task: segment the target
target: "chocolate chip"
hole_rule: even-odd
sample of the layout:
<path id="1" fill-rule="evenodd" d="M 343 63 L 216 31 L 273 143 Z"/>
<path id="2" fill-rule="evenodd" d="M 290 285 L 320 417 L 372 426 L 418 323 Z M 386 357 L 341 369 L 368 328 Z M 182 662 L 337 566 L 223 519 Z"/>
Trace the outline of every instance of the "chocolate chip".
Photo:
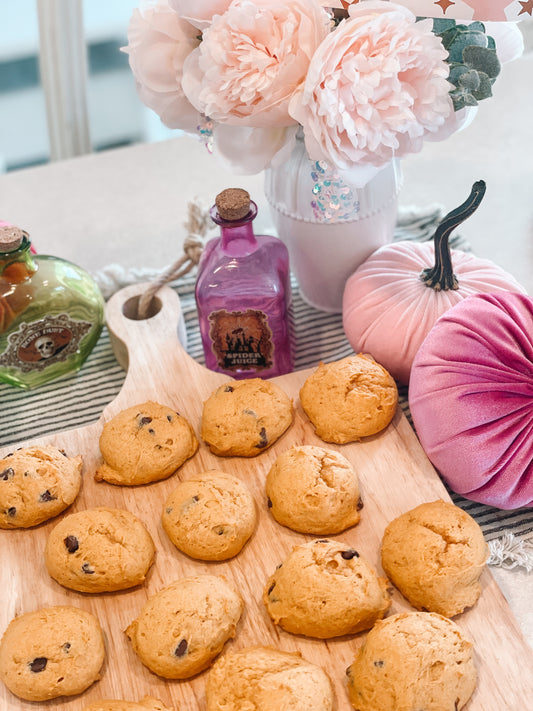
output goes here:
<path id="1" fill-rule="evenodd" d="M 14 518 L 16 515 L 17 511 L 16 507 L 11 507 L 6 510 L 5 511 L 5 512 L 9 517 Z"/>
<path id="2" fill-rule="evenodd" d="M 318 539 L 320 540 L 316 540 L 315 543 L 329 543 L 329 540 L 327 539 Z"/>
<path id="3" fill-rule="evenodd" d="M 188 647 L 188 643 L 186 639 L 182 639 L 174 651 L 174 656 L 178 658 L 182 657 L 187 653 Z"/>
<path id="4" fill-rule="evenodd" d="M 52 501 L 57 499 L 57 497 L 52 495 L 49 490 L 45 490 L 47 491 L 42 492 L 39 497 L 39 502 L 47 502 Z"/>
<path id="5" fill-rule="evenodd" d="M 213 530 L 216 534 L 220 536 L 224 534 L 225 534 L 226 530 L 224 526 L 217 526 L 219 527 L 214 527 Z"/>
<path id="6" fill-rule="evenodd" d="M 59 450 L 61 454 L 65 457 L 68 457 L 67 452 L 66 454 L 65 450 Z"/>
<path id="7" fill-rule="evenodd" d="M 195 494 L 192 498 L 192 501 L 196 503 L 197 502 L 199 501 L 199 497 L 196 495 Z"/>
<path id="8" fill-rule="evenodd" d="M 147 416 L 144 416 L 140 418 L 139 423 L 139 427 L 142 427 L 152 422 L 152 418 Z"/>
<path id="9" fill-rule="evenodd" d="M 78 550 L 79 546 L 79 542 L 76 536 L 72 535 L 68 535 L 64 540 L 64 543 L 69 553 L 74 553 Z"/>
<path id="10" fill-rule="evenodd" d="M 9 453 L 5 455 L 4 454 L 4 459 L 9 457 L 13 456 L 13 453 L 11 452 Z"/>
<path id="11" fill-rule="evenodd" d="M 14 472 L 13 468 L 9 467 L 0 473 L 0 479 L 6 481 L 14 476 L 15 472 Z"/>
<path id="12" fill-rule="evenodd" d="M 71 644 L 68 642 L 66 642 L 62 647 L 64 652 L 67 653 L 68 653 L 71 647 Z"/>
<path id="13" fill-rule="evenodd" d="M 254 446 L 259 449 L 265 448 L 268 444 L 268 439 L 267 437 L 265 428 L 264 427 L 260 429 L 259 435 L 260 439 L 259 443 Z"/>
<path id="14" fill-rule="evenodd" d="M 232 386 L 228 385 L 224 388 L 224 392 L 233 392 L 234 390 L 234 388 Z"/>
<path id="15" fill-rule="evenodd" d="M 267 504 L 268 508 L 272 508 L 273 505 L 271 500 L 269 497 L 267 500 Z"/>
<path id="16" fill-rule="evenodd" d="M 165 510 L 166 514 L 171 514 L 173 509 L 172 507 L 167 507 Z"/>
<path id="17" fill-rule="evenodd" d="M 385 663 L 383 660 L 377 660 L 375 661 L 374 662 L 374 666 L 380 668 L 384 667 Z"/>
<path id="18" fill-rule="evenodd" d="M 360 496 L 357 503 L 357 507 L 356 507 L 358 511 L 362 509 L 363 509 L 364 505 L 363 501 L 361 497 Z"/>
<path id="19" fill-rule="evenodd" d="M 155 430 L 153 428 L 149 428 L 148 432 L 153 435 L 155 434 Z"/>
<path id="20" fill-rule="evenodd" d="M 272 583 L 268 590 L 267 594 L 270 595 L 271 591 L 272 592 L 276 585 L 275 581 L 274 583 Z"/>
<path id="21" fill-rule="evenodd" d="M 170 424 L 173 420 L 172 414 L 171 416 L 170 414 L 166 416 L 169 423 L 170 421 Z"/>
<path id="22" fill-rule="evenodd" d="M 38 657 L 28 664 L 32 672 L 37 673 L 44 671 L 47 665 L 47 661 L 48 661 L 46 657 Z"/>
<path id="23" fill-rule="evenodd" d="M 341 557 L 346 560 L 349 560 L 355 557 L 359 557 L 359 555 L 357 551 L 353 549 L 346 549 L 348 550 L 341 551 Z"/>
<path id="24" fill-rule="evenodd" d="M 81 567 L 82 571 L 87 574 L 90 575 L 95 573 L 94 569 L 89 563 L 85 562 Z"/>

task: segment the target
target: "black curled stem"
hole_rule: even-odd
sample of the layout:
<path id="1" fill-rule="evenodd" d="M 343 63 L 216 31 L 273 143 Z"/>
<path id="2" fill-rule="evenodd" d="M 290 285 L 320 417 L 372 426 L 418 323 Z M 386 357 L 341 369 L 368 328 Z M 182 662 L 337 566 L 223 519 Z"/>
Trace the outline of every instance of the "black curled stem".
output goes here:
<path id="1" fill-rule="evenodd" d="M 420 277 L 425 284 L 436 291 L 445 290 L 456 290 L 459 286 L 457 278 L 453 271 L 449 241 L 450 235 L 455 228 L 475 212 L 484 197 L 486 189 L 486 181 L 480 180 L 473 184 L 469 197 L 459 206 L 445 216 L 436 229 L 434 236 L 435 263 L 433 267 L 425 269 L 421 272 Z"/>

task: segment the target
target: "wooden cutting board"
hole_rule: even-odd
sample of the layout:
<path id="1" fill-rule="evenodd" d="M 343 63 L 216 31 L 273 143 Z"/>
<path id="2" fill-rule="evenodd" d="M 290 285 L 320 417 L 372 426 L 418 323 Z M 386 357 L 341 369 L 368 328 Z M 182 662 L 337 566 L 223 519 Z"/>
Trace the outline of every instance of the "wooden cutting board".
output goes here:
<path id="1" fill-rule="evenodd" d="M 100 460 L 98 441 L 103 423 L 122 409 L 152 399 L 176 409 L 190 421 L 199 436 L 203 402 L 226 377 L 207 370 L 190 358 L 180 345 L 176 334 L 180 313 L 179 298 L 168 286 L 158 293 L 160 312 L 143 322 L 128 318 L 132 305 L 147 285 L 134 285 L 115 294 L 107 305 L 107 321 L 118 360 L 129 369 L 123 388 L 95 424 L 30 442 L 55 444 L 70 455 L 83 454 L 84 476 L 80 495 L 65 514 L 102 505 L 126 509 L 138 515 L 148 527 L 157 547 L 156 560 L 143 587 L 119 593 L 91 595 L 67 590 L 48 577 L 42 558 L 46 539 L 59 517 L 30 530 L 0 530 L 1 561 L 0 580 L 3 602 L 0 608 L 0 634 L 14 616 L 46 605 L 69 604 L 91 611 L 99 618 L 106 637 L 106 657 L 101 679 L 81 695 L 35 704 L 17 699 L 0 683 L 0 708 L 4 711 L 29 711 L 37 708 L 81 711 L 91 702 L 101 698 L 122 698 L 136 701 L 146 695 L 154 696 L 177 711 L 203 711 L 206 707 L 204 692 L 208 671 L 188 681 L 165 681 L 147 670 L 133 652 L 124 630 L 140 611 L 148 597 L 179 577 L 206 572 L 223 575 L 238 587 L 247 605 L 235 638 L 225 646 L 234 649 L 263 644 L 301 653 L 305 658 L 324 667 L 334 683 L 339 711 L 350 710 L 344 674 L 366 634 L 323 641 L 291 635 L 274 626 L 263 607 L 262 592 L 267 578 L 295 545 L 314 538 L 291 531 L 277 524 L 268 512 L 263 485 L 270 466 L 279 453 L 296 444 L 315 444 L 338 450 L 351 461 L 359 476 L 364 506 L 359 525 L 334 537 L 356 548 L 383 575 L 380 565 L 380 542 L 385 527 L 393 518 L 423 502 L 450 498 L 400 409 L 386 431 L 364 441 L 340 446 L 326 444 L 317 438 L 299 402 L 299 389 L 312 370 L 300 371 L 274 379 L 294 399 L 295 422 L 277 443 L 256 458 L 216 458 L 202 442 L 198 452 L 175 475 L 164 481 L 131 489 L 94 481 L 93 474 Z M 248 544 L 235 559 L 222 563 L 194 561 L 178 551 L 165 535 L 160 518 L 165 499 L 181 480 L 207 468 L 219 468 L 240 477 L 251 488 L 259 513 L 258 527 Z M 467 711 L 521 711 L 531 707 L 533 695 L 532 652 L 522 635 L 504 597 L 487 569 L 482 576 L 482 597 L 472 609 L 454 619 L 474 642 L 479 681 L 474 695 L 466 707 Z M 395 590 L 391 613 L 412 609 Z M 14 446 L 0 450 L 0 456 L 14 450 Z"/>

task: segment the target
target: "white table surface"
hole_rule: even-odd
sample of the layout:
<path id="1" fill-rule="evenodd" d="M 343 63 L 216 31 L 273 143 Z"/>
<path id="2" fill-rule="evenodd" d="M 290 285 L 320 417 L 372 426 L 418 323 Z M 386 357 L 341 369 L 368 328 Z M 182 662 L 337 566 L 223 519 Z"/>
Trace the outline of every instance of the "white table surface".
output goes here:
<path id="1" fill-rule="evenodd" d="M 184 136 L 166 142 L 129 147 L 0 175 L 0 217 L 28 230 L 38 251 L 67 258 L 94 272 L 113 262 L 126 267 L 163 268 L 181 256 L 187 202 L 197 196 L 210 204 L 221 189 L 234 186 L 247 188 L 259 205 L 258 232 L 271 221 L 263 195 L 263 176 L 237 177 L 221 169 L 217 162 L 197 140 Z M 427 144 L 422 153 L 403 162 L 405 181 L 400 200 L 401 205 L 439 203 L 449 210 L 461 203 L 469 193 L 471 183 L 480 178 L 487 180 L 487 195 L 478 212 L 459 228 L 477 254 L 491 259 L 513 273 L 533 295 L 533 133 L 530 126 L 533 113 L 533 53 L 505 67 L 493 98 L 482 107 L 474 125 L 441 144 Z M 533 642 L 533 574 L 521 569 L 505 570 L 492 567 L 492 571 L 531 646 Z"/>

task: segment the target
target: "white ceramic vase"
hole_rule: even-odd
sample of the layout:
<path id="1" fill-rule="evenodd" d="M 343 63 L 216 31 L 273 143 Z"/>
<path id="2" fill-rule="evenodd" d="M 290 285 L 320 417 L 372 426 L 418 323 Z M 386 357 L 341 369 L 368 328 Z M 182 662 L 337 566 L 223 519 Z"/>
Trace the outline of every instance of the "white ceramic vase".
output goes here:
<path id="1" fill-rule="evenodd" d="M 392 161 L 382 169 L 363 187 L 357 187 L 347 182 L 346 175 L 330 168 L 322 162 L 311 161 L 306 150 L 301 132 L 290 158 L 278 167 L 265 170 L 265 194 L 278 236 L 286 243 L 289 251 L 291 268 L 297 279 L 302 297 L 313 306 L 326 312 L 341 312 L 344 287 L 347 280 L 359 265 L 379 247 L 392 241 L 396 222 L 398 195 L 401 185 L 401 173 L 399 161 Z"/>

